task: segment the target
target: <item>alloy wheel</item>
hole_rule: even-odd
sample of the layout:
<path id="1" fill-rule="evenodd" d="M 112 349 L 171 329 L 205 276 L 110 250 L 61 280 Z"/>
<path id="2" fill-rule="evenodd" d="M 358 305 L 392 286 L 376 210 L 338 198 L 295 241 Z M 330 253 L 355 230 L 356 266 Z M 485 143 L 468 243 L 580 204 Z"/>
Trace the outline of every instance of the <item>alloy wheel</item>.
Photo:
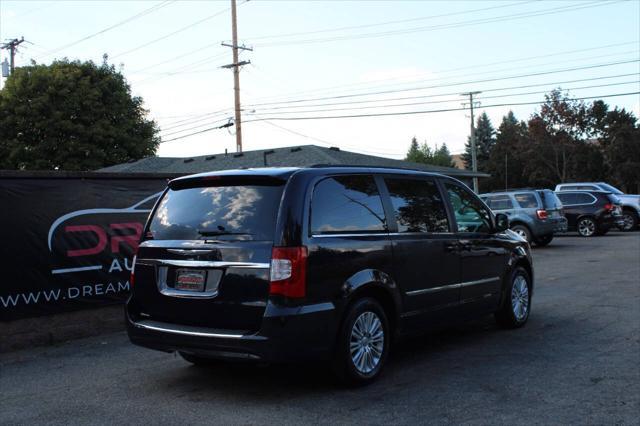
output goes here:
<path id="1" fill-rule="evenodd" d="M 527 281 L 525 277 L 521 275 L 516 275 L 512 288 L 511 297 L 512 307 L 513 313 L 517 321 L 523 321 L 527 316 L 529 308 L 529 290 Z"/>
<path id="2" fill-rule="evenodd" d="M 351 359 L 356 369 L 362 374 L 368 374 L 375 370 L 381 361 L 384 348 L 384 329 L 381 321 L 375 313 L 370 311 L 365 311 L 357 318 L 352 327 L 350 338 L 350 349 Z"/>
<path id="3" fill-rule="evenodd" d="M 596 225 L 592 219 L 583 219 L 579 222 L 578 227 L 578 231 L 582 236 L 589 237 L 595 234 L 596 229 Z"/>
<path id="4" fill-rule="evenodd" d="M 635 222 L 634 218 L 631 213 L 623 213 L 622 219 L 623 223 L 623 225 L 621 229 L 623 231 L 628 231 L 632 230 L 635 224 Z"/>

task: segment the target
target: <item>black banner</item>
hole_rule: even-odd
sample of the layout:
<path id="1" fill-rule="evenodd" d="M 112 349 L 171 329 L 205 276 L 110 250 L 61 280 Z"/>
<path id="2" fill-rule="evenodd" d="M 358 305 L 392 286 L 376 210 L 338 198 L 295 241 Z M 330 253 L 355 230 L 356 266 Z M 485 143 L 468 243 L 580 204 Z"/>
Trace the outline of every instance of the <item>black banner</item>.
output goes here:
<path id="1" fill-rule="evenodd" d="M 126 299 L 130 288 L 129 278 L 133 254 L 150 210 L 166 185 L 166 179 L 160 178 L 38 178 L 0 178 L 0 225 L 2 229 L 0 247 L 0 320 L 5 321 L 120 302 Z"/>

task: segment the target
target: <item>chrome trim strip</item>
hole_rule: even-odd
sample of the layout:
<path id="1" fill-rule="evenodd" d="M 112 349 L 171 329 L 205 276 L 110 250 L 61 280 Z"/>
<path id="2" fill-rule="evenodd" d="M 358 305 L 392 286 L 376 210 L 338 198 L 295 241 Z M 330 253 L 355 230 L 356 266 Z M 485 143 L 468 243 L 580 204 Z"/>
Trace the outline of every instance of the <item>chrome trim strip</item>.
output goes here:
<path id="1" fill-rule="evenodd" d="M 492 282 L 499 281 L 501 277 L 492 277 L 488 278 L 479 280 L 464 282 L 447 285 L 417 290 L 406 292 L 406 296 L 413 296 L 446 290 L 460 288 Z"/>
<path id="2" fill-rule="evenodd" d="M 190 255 L 205 254 L 210 253 L 214 250 L 212 249 L 167 249 L 167 251 L 174 254 L 185 255 Z"/>
<path id="3" fill-rule="evenodd" d="M 316 238 L 342 237 L 369 237 L 376 236 L 374 237 L 388 236 L 389 234 L 385 232 L 381 232 L 379 233 L 343 233 L 337 234 L 339 233 L 333 234 L 312 234 L 311 237 Z"/>
<path id="4" fill-rule="evenodd" d="M 454 232 L 392 232 L 388 233 L 351 233 L 329 234 L 312 234 L 311 237 L 314 238 L 341 237 L 368 237 L 401 236 L 425 236 L 454 235 Z"/>
<path id="5" fill-rule="evenodd" d="M 136 322 L 132 322 L 132 325 L 137 328 L 148 330 L 170 333 L 175 334 L 192 336 L 203 337 L 221 338 L 238 339 L 245 337 L 244 335 L 234 334 L 212 333 L 196 331 L 181 330 L 177 329 L 164 327 L 154 326 Z"/>
<path id="6" fill-rule="evenodd" d="M 214 268 L 234 268 L 266 269 L 270 268 L 270 263 L 243 262 L 223 261 L 210 261 L 188 260 L 160 259 L 137 259 L 137 264 L 169 265 L 167 266 L 189 267 Z"/>

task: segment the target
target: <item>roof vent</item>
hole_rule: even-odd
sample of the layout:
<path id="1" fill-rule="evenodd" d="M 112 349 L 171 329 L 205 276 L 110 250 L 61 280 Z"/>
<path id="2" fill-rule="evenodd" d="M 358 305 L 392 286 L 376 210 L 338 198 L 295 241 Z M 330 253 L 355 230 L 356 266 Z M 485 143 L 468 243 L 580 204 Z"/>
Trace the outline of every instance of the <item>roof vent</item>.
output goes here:
<path id="1" fill-rule="evenodd" d="M 214 155 L 209 155 L 211 156 L 206 156 L 205 159 L 205 161 L 207 161 L 215 159 L 217 157 Z"/>
<path id="2" fill-rule="evenodd" d="M 241 157 L 244 155 L 241 151 L 240 153 L 237 153 L 232 156 L 236 157 L 234 158 Z"/>
<path id="3" fill-rule="evenodd" d="M 298 152 L 302 150 L 302 148 L 300 147 L 293 147 L 295 148 L 291 148 L 290 152 Z"/>
<path id="4" fill-rule="evenodd" d="M 338 147 L 331 147 L 328 149 L 335 151 L 340 151 L 340 148 Z"/>
<path id="5" fill-rule="evenodd" d="M 187 158 L 189 159 L 185 159 L 184 162 L 185 163 L 189 163 L 194 161 L 194 159 L 192 158 Z"/>

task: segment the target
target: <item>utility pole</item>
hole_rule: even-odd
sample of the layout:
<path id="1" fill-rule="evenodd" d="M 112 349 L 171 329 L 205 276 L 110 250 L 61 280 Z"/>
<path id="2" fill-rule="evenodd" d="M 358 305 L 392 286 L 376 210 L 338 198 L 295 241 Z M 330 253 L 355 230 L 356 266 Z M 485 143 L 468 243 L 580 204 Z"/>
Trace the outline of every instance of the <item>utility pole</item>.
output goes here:
<path id="1" fill-rule="evenodd" d="M 462 93 L 461 96 L 469 96 L 470 114 L 470 141 L 472 157 L 472 169 L 474 173 L 477 173 L 477 153 L 475 137 L 474 109 L 474 104 L 473 97 L 474 95 L 482 93 L 481 91 L 470 92 Z M 475 175 L 473 178 L 473 188 L 474 192 L 478 193 L 478 179 Z"/>
<path id="2" fill-rule="evenodd" d="M 252 51 L 252 49 L 244 46 L 238 46 L 237 27 L 236 0 L 231 0 L 232 33 L 232 44 L 221 43 L 224 46 L 232 48 L 233 63 L 222 67 L 223 68 L 233 68 L 234 78 L 234 92 L 235 114 L 236 140 L 236 148 L 237 152 L 242 152 L 242 132 L 241 119 L 240 86 L 239 72 L 242 65 L 246 65 L 250 63 L 250 61 L 238 62 L 238 50 L 245 50 Z"/>
<path id="3" fill-rule="evenodd" d="M 10 40 L 2 45 L 0 49 L 4 49 L 10 51 L 10 71 L 12 75 L 15 67 L 15 56 L 18 46 L 26 40 L 22 36 L 21 39 L 16 39 Z"/>

